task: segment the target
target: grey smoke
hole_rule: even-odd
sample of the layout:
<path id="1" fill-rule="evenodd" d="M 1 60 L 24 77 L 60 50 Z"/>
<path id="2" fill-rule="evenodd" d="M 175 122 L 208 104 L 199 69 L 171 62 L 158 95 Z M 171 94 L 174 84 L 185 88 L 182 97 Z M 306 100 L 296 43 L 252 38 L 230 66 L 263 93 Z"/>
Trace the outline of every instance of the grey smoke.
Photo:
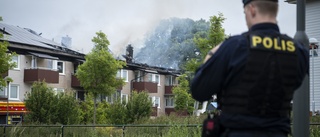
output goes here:
<path id="1" fill-rule="evenodd" d="M 168 68 L 180 69 L 185 62 L 191 58 L 195 58 L 198 54 L 198 50 L 193 40 L 195 34 L 199 32 L 206 32 L 209 28 L 209 23 L 204 20 L 195 21 L 191 19 L 169 18 L 171 19 L 162 20 L 158 26 L 156 27 L 154 31 L 150 32 L 146 38 L 144 44 L 145 46 L 137 53 L 136 53 L 134 57 L 136 62 L 143 63 L 153 66 Z"/>

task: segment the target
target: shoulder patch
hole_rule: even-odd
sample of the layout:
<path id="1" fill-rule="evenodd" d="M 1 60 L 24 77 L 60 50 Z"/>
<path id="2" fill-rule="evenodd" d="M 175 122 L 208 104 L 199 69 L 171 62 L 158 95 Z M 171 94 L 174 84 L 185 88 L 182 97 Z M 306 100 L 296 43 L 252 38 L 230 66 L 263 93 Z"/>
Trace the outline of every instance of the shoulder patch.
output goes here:
<path id="1" fill-rule="evenodd" d="M 259 35 L 253 34 L 249 36 L 250 42 L 250 48 L 256 49 L 269 50 L 283 52 L 295 52 L 296 48 L 294 43 L 293 40 L 286 37 L 279 35 L 281 36 L 273 36 Z"/>

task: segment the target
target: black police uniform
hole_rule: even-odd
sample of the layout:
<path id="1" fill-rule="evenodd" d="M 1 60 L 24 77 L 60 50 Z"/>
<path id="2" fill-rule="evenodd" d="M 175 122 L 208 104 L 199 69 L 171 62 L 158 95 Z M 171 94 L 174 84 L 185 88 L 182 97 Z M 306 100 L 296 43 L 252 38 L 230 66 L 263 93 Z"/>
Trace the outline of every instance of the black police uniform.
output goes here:
<path id="1" fill-rule="evenodd" d="M 308 60 L 309 56 L 307 49 L 301 44 L 293 40 L 288 36 L 280 34 L 278 26 L 272 23 L 260 23 L 252 26 L 249 31 L 240 35 L 231 37 L 222 43 L 214 55 L 204 64 L 197 70 L 194 78 L 191 84 L 191 90 L 193 98 L 199 101 L 205 101 L 210 100 L 213 94 L 217 94 L 219 107 L 222 111 L 220 117 L 220 121 L 223 127 L 229 130 L 229 136 L 252 136 L 256 135 L 261 136 L 286 136 L 290 131 L 290 120 L 289 115 L 291 108 L 290 102 L 292 101 L 294 91 L 300 86 L 305 76 L 308 72 L 309 68 Z"/>

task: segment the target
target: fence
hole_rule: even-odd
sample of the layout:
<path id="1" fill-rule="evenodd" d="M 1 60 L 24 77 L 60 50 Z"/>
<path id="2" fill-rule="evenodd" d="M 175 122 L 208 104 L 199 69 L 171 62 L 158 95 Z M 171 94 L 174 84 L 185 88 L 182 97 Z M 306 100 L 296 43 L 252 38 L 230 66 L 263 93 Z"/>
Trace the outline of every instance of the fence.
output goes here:
<path id="1" fill-rule="evenodd" d="M 197 136 L 201 136 L 201 129 L 202 125 L 196 124 L 183 125 L 179 124 L 172 124 L 168 125 L 94 125 L 34 125 L 2 125 L 3 131 L 1 134 L 1 127 L 0 130 L 0 137 L 61 137 L 93 137 L 97 136 L 98 137 L 103 136 L 109 137 L 107 136 L 114 137 L 126 137 L 124 136 L 133 137 L 178 137 L 183 136 L 183 137 L 187 136 L 192 137 Z M 320 137 L 320 123 L 310 123 L 310 137 Z"/>
<path id="2" fill-rule="evenodd" d="M 171 136 L 175 136 L 179 134 L 183 136 L 201 136 L 201 126 L 203 125 L 195 124 L 184 125 L 178 124 L 174 124 L 172 125 L 94 125 L 35 125 L 6 125 L 2 126 L 3 130 L 3 136 L 0 136 L 1 137 L 34 137 L 34 136 L 39 137 L 43 136 L 48 137 L 87 137 L 98 136 L 98 137 L 102 136 L 123 137 L 127 136 L 130 137 L 148 137 Z"/>

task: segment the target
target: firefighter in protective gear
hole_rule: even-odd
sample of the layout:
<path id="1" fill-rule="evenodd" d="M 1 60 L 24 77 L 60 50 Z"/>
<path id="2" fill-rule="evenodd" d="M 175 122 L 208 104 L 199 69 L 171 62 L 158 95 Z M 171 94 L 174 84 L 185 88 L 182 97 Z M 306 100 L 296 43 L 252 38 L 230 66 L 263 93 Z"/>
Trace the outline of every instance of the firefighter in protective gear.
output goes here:
<path id="1" fill-rule="evenodd" d="M 193 98 L 199 101 L 204 101 L 208 100 L 215 94 L 217 95 L 219 107 L 221 111 L 218 121 L 223 129 L 228 129 L 221 132 L 229 132 L 223 135 L 230 137 L 285 137 L 291 132 L 290 123 L 291 102 L 294 92 L 301 84 L 309 69 L 309 54 L 306 48 L 300 43 L 288 36 L 280 33 L 276 19 L 278 8 L 278 0 L 243 0 L 245 17 L 249 30 L 241 35 L 233 36 L 224 41 L 222 44 L 212 49 L 205 59 L 204 64 L 197 69 L 195 76 L 191 84 L 191 90 Z"/>

